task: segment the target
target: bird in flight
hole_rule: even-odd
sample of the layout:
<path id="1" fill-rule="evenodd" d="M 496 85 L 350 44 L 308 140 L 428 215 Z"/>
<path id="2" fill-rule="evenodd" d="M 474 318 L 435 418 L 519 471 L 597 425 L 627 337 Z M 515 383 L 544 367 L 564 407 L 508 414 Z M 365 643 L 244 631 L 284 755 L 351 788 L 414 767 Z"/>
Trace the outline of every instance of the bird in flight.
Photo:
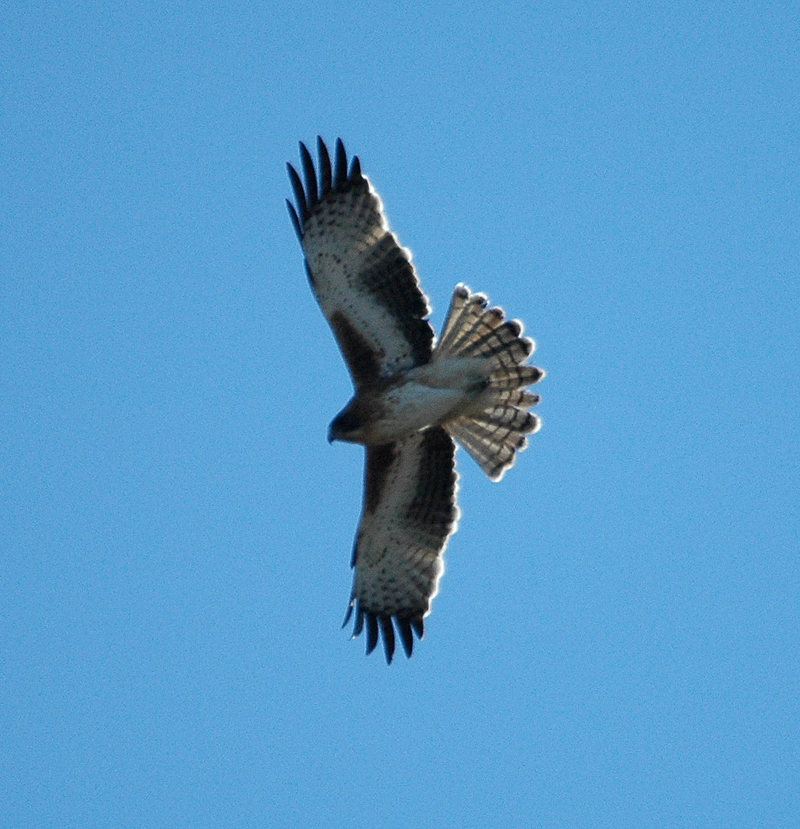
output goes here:
<path id="1" fill-rule="evenodd" d="M 389 229 L 380 198 L 362 172 L 358 156 L 348 160 L 341 138 L 336 141 L 333 163 L 324 141 L 318 137 L 318 169 L 304 143 L 299 145 L 304 182 L 291 164 L 286 164 L 296 203 L 287 200 L 290 216 L 304 253 L 308 280 L 348 365 L 356 394 L 330 424 L 328 439 L 364 444 L 366 451 L 363 507 L 352 555 L 354 581 L 344 626 L 354 616 L 353 638 L 366 629 L 366 653 L 371 653 L 381 638 L 388 663 L 395 652 L 395 627 L 407 656 L 411 656 L 415 634 L 419 640 L 442 574 L 444 549 L 459 520 L 454 439 L 460 443 L 493 481 L 500 479 L 541 423 L 530 410 L 540 399 L 526 388 L 540 381 L 545 372 L 526 362 L 535 347 L 532 339 L 522 336 L 522 325 L 463 284 L 456 286 L 439 340 L 427 318 L 431 311 L 408 252 Z"/>

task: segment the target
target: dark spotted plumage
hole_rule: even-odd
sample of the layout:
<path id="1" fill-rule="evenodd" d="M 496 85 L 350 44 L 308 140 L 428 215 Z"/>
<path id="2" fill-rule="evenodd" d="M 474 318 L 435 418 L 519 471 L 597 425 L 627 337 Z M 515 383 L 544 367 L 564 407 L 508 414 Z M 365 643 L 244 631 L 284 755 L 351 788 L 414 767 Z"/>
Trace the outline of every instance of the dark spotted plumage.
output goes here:
<path id="1" fill-rule="evenodd" d="M 336 142 L 333 160 L 324 142 L 318 138 L 318 166 L 304 144 L 300 145 L 301 174 L 287 165 L 295 203 L 287 202 L 291 220 L 304 251 L 309 282 L 346 360 L 357 394 L 332 423 L 328 437 L 366 443 L 364 502 L 351 562 L 356 574 L 344 624 L 353 618 L 353 637 L 365 632 L 367 654 L 382 640 L 387 663 L 392 661 L 398 638 L 405 653 L 411 656 L 415 637 L 423 638 L 425 623 L 443 571 L 443 552 L 459 518 L 456 502 L 455 436 L 492 479 L 500 478 L 540 422 L 528 410 L 539 398 L 524 388 L 544 376 L 540 369 L 523 363 L 533 350 L 533 341 L 522 336 L 522 325 L 461 284 L 456 287 L 440 341 L 433 350 L 434 332 L 426 318 L 430 309 L 407 251 L 388 228 L 380 199 L 363 173 L 357 155 L 349 162 L 341 139 Z M 441 409 L 443 396 L 450 408 Z"/>
<path id="2" fill-rule="evenodd" d="M 430 310 L 409 255 L 386 225 L 380 200 L 362 173 L 358 157 L 354 155 L 348 171 L 346 153 L 340 138 L 336 143 L 334 171 L 325 143 L 318 137 L 320 173 L 318 178 L 308 149 L 301 142 L 300 151 L 305 186 L 292 164 L 286 164 L 297 204 L 286 202 L 296 232 L 307 255 L 306 264 L 311 287 L 330 322 L 357 387 L 370 383 L 379 376 L 425 363 L 431 356 L 434 332 L 426 318 Z M 380 359 L 376 361 L 365 360 L 363 347 L 354 348 L 351 330 L 358 327 L 361 338 Z M 360 296 L 363 300 L 357 304 L 358 326 L 341 324 L 342 315 L 352 316 L 351 300 Z M 325 276 L 332 263 L 343 277 L 335 287 L 327 283 Z M 363 247 L 358 246 L 365 239 L 371 243 Z"/>
<path id="3" fill-rule="evenodd" d="M 412 630 L 421 638 L 424 628 L 423 620 L 428 611 L 442 571 L 441 550 L 444 542 L 454 530 L 458 519 L 455 495 L 457 484 L 453 441 L 442 427 L 435 427 L 418 433 L 407 440 L 387 446 L 367 447 L 364 509 L 353 553 L 352 566 L 359 568 L 361 551 L 374 560 L 376 543 L 383 536 L 404 537 L 404 545 L 370 565 L 365 577 L 368 587 L 360 598 L 353 594 L 344 623 L 355 613 L 354 637 L 360 633 L 366 619 L 367 630 L 382 631 L 387 660 L 391 662 L 395 639 L 386 637 L 393 618 L 407 655 L 411 654 L 413 643 Z M 367 652 L 371 652 L 375 645 L 368 635 Z"/>

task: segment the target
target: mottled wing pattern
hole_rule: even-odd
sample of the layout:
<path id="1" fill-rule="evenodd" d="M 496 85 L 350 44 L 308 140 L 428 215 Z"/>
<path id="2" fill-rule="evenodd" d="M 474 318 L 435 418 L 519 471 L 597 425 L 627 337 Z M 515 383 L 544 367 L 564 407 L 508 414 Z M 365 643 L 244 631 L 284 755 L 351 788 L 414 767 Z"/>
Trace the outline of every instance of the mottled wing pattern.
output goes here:
<path id="1" fill-rule="evenodd" d="M 422 291 L 408 251 L 402 247 L 388 227 L 380 199 L 362 173 L 358 157 L 354 156 L 349 166 L 342 140 L 337 140 L 334 165 L 322 139 L 318 138 L 319 176 L 305 144 L 300 143 L 300 149 L 305 185 L 292 165 L 287 165 L 297 205 L 287 201 L 291 217 L 305 254 L 307 271 L 313 291 L 332 328 L 357 388 L 370 384 L 378 377 L 427 362 L 430 358 L 434 334 L 431 325 L 424 319 L 430 311 L 427 299 Z"/>
<path id="2" fill-rule="evenodd" d="M 367 447 L 364 506 L 353 553 L 355 573 L 352 597 L 344 624 L 355 614 L 354 638 L 366 627 L 368 654 L 375 648 L 379 637 L 383 639 L 387 662 L 391 662 L 395 647 L 395 625 L 406 654 L 412 655 L 413 634 L 422 639 L 424 623 L 443 571 L 443 553 L 449 537 L 457 526 L 455 445 L 443 427 L 435 427 L 416 434 L 406 440 L 382 447 Z"/>

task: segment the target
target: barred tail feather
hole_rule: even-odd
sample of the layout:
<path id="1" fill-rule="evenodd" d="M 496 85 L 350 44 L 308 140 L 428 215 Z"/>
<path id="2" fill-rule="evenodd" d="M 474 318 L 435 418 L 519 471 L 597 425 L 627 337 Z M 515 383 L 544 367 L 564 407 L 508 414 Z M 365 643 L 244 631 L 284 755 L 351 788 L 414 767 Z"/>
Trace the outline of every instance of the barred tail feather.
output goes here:
<path id="1" fill-rule="evenodd" d="M 522 324 L 516 320 L 506 321 L 504 311 L 498 307 L 488 307 L 488 298 L 482 294 L 473 294 L 465 285 L 457 285 L 440 340 L 432 358 L 485 358 L 488 374 L 485 389 L 480 398 L 481 410 L 455 419 L 444 425 L 452 437 L 458 440 L 492 480 L 499 480 L 527 444 L 526 436 L 538 431 L 540 419 L 527 410 L 539 402 L 539 396 L 524 388 L 539 381 L 544 375 L 544 370 L 524 363 L 536 347 L 532 339 L 522 336 Z"/>
<path id="2" fill-rule="evenodd" d="M 507 390 L 490 387 L 483 394 L 481 400 L 488 405 L 499 406 L 499 405 L 506 406 L 520 407 L 526 409 L 536 405 L 540 400 L 539 395 L 531 392 L 526 389 L 515 389 Z"/>
<path id="3" fill-rule="evenodd" d="M 476 335 L 476 328 L 480 329 L 483 325 L 482 321 L 489 301 L 485 295 L 471 292 L 466 286 L 460 284 L 455 289 L 442 334 L 436 348 L 436 356 L 443 357 L 462 354 L 465 348 Z"/>
<path id="4" fill-rule="evenodd" d="M 490 377 L 490 386 L 494 389 L 501 390 L 505 389 L 512 390 L 537 383 L 544 375 L 544 371 L 536 366 L 524 365 L 509 367 L 500 373 L 500 371 L 493 373 Z"/>
<path id="5" fill-rule="evenodd" d="M 484 294 L 471 293 L 465 285 L 458 285 L 454 293 L 440 340 L 435 349 L 434 360 L 452 356 L 486 357 L 493 368 L 511 368 L 519 366 L 534 351 L 535 343 L 530 338 L 522 336 L 522 324 L 517 320 L 506 321 L 503 309 L 499 307 L 488 307 L 488 298 Z"/>
<path id="6" fill-rule="evenodd" d="M 498 444 L 486 438 L 480 426 L 475 422 L 465 418 L 461 418 L 447 424 L 447 430 L 467 451 L 483 470 L 488 477 L 493 480 L 499 480 L 506 468 L 513 462 L 514 454 L 514 447 L 508 447 L 502 444 Z"/>
<path id="7" fill-rule="evenodd" d="M 455 289 L 441 334 L 437 346 L 437 351 L 441 356 L 449 353 L 451 344 L 456 334 L 463 326 L 462 320 L 468 311 L 470 292 L 466 286 L 459 284 Z M 488 300 L 482 305 L 485 307 Z"/>
<path id="8" fill-rule="evenodd" d="M 513 429 L 482 418 L 460 418 L 448 424 L 447 428 L 453 438 L 458 440 L 480 466 L 491 480 L 496 481 L 501 479 L 507 469 L 514 464 L 517 451 L 522 451 L 527 445 L 527 435 L 537 430 L 539 425 L 539 418 L 528 412 L 520 413 L 525 415 L 525 431 Z"/>
<path id="9" fill-rule="evenodd" d="M 518 320 L 512 320 L 495 326 L 467 344 L 460 352 L 466 356 L 484 356 L 490 359 L 494 367 L 514 367 L 523 362 L 532 352 L 534 348 L 534 342 L 529 338 L 521 336 L 522 326 Z M 489 309 L 499 311 L 502 315 L 502 309 Z M 484 322 L 484 328 L 489 326 Z"/>

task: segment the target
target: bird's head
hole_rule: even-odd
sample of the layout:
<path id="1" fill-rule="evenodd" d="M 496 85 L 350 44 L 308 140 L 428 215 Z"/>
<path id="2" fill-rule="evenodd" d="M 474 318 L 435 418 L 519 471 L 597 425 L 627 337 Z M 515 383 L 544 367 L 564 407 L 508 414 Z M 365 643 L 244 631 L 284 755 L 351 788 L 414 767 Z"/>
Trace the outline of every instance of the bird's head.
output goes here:
<path id="1" fill-rule="evenodd" d="M 352 400 L 333 420 L 330 424 L 328 432 L 328 442 L 331 443 L 336 440 L 357 443 L 364 442 L 363 432 L 365 420 L 357 400 Z"/>

